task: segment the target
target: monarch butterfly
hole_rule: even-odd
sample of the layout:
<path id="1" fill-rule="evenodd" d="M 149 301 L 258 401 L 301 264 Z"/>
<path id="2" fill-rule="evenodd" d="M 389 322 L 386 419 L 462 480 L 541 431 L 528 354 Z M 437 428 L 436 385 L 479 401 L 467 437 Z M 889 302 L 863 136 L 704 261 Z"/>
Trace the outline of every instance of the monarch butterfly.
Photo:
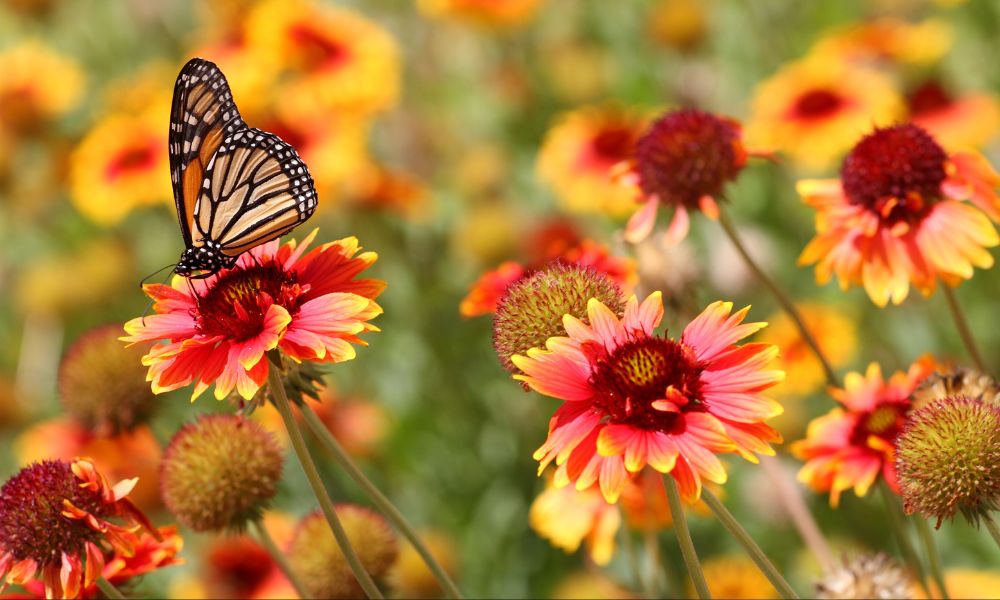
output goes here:
<path id="1" fill-rule="evenodd" d="M 174 199 L 185 248 L 173 271 L 186 277 L 205 278 L 233 265 L 243 252 L 284 235 L 311 216 L 318 204 L 312 176 L 294 148 L 273 134 L 246 125 L 235 104 L 226 78 L 214 63 L 195 57 L 182 68 L 176 82 L 172 102 L 169 136 L 169 159 Z"/>

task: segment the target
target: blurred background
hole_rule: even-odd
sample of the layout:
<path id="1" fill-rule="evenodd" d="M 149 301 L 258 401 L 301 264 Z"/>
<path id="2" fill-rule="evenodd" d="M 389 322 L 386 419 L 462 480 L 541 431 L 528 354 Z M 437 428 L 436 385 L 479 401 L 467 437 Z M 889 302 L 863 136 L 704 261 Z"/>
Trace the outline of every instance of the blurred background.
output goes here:
<path id="1" fill-rule="evenodd" d="M 965 357 L 939 294 L 880 311 L 860 291 L 816 286 L 812 269 L 796 267 L 796 258 L 813 234 L 813 213 L 796 196 L 794 182 L 805 176 L 833 176 L 856 135 L 851 123 L 834 123 L 822 136 L 780 135 L 779 107 L 812 82 L 831 79 L 866 107 L 861 124 L 918 117 L 947 147 L 977 147 L 999 163 L 1000 5 L 993 1 L 906 0 L 783 2 L 664 0 L 583 0 L 155 1 L 1 0 L 0 5 L 0 442 L 0 469 L 5 478 L 29 460 L 91 454 L 117 478 L 142 476 L 136 493 L 159 524 L 173 520 L 159 505 L 156 481 L 161 449 L 180 426 L 206 411 L 234 411 L 233 405 L 204 398 L 192 405 L 186 389 L 156 397 L 145 425 L 117 435 L 74 418 L 60 366 L 67 349 L 97 326 L 122 323 L 145 310 L 139 280 L 176 260 L 183 248 L 170 193 L 166 142 L 171 94 L 178 69 L 193 55 L 216 61 L 225 72 L 247 123 L 276 133 L 297 148 L 316 178 L 320 208 L 297 237 L 318 226 L 320 242 L 353 235 L 380 258 L 370 271 L 389 284 L 369 347 L 330 371 L 323 418 L 371 476 L 433 543 L 469 597 L 630 596 L 652 572 L 646 559 L 654 549 L 668 567 L 662 589 L 685 594 L 682 563 L 672 533 L 651 536 L 623 525 L 610 564 L 599 568 L 585 550 L 565 553 L 529 527 L 529 506 L 546 485 L 530 455 L 542 443 L 555 400 L 524 392 L 501 367 L 492 349 L 490 315 L 462 316 L 459 307 L 477 278 L 506 260 L 534 266 L 588 238 L 637 274 L 626 278 L 640 293 L 662 288 L 668 301 L 667 327 L 673 331 L 718 297 L 753 306 L 751 318 L 772 321 L 768 341 L 782 345 L 790 380 L 775 392 L 787 408 L 777 425 L 788 442 L 803 438 L 807 421 L 833 407 L 818 370 L 766 291 L 756 285 L 714 222 L 696 217 L 690 237 L 680 246 L 623 244 L 620 231 L 635 204 L 609 178 L 645 122 L 666 108 L 693 105 L 744 121 L 748 144 L 775 147 L 787 156 L 779 161 L 753 161 L 725 195 L 753 253 L 814 317 L 841 374 L 879 360 L 886 374 L 904 368 L 925 351 L 960 360 Z M 774 500 L 772 489 L 755 466 L 730 458 L 726 502 L 799 590 L 807 590 L 818 569 Z M 137 589 L 143 595 L 262 597 L 249 562 L 218 559 L 224 537 L 185 533 L 185 565 L 153 573 Z M 879 499 L 846 496 L 834 511 L 825 496 L 804 491 L 834 549 L 892 549 Z M 733 582 L 728 595 L 773 593 L 748 574 L 738 549 L 716 522 L 694 511 L 691 528 L 703 560 L 718 565 L 716 580 Z M 1000 349 L 995 300 L 1000 274 L 987 270 L 957 290 L 982 345 L 989 355 Z M 939 541 L 947 567 L 984 571 L 1000 562 L 986 535 L 958 521 L 943 526 Z M 298 466 L 290 461 L 275 509 L 291 523 L 315 506 Z M 436 594 L 420 569 L 401 560 L 392 576 L 398 595 Z M 337 500 L 366 503 L 356 488 L 331 465 L 323 468 Z M 280 422 L 265 412 L 257 417 L 280 432 Z M 801 465 L 785 454 L 783 463 L 791 474 Z M 108 402 L 96 380 L 93 402 Z"/>

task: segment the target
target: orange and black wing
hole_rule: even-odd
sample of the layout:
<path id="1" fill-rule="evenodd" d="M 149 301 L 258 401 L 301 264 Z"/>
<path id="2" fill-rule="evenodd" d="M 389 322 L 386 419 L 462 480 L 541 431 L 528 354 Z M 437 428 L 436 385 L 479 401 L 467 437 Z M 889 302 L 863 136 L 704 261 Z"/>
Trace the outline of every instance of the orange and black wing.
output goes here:
<path id="1" fill-rule="evenodd" d="M 171 178 L 176 209 L 186 248 L 200 247 L 205 240 L 194 234 L 194 215 L 208 166 L 226 137 L 247 129 L 234 102 L 232 93 L 224 75 L 214 63 L 195 57 L 183 67 L 176 81 L 172 103 L 168 141 Z"/>

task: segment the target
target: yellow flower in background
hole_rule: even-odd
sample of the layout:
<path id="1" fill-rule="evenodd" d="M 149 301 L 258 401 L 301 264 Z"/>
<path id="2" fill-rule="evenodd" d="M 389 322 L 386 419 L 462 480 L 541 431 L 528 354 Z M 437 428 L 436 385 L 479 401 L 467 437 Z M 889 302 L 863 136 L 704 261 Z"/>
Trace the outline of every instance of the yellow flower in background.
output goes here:
<path id="1" fill-rule="evenodd" d="M 409 542 L 400 540 L 398 557 L 386 576 L 397 598 L 441 598 L 443 592 L 437 579 L 427 566 L 424 560 Z M 441 567 L 451 578 L 455 578 L 458 571 L 459 561 L 456 543 L 453 538 L 441 531 L 434 530 L 428 531 L 418 531 L 418 536 Z"/>
<path id="2" fill-rule="evenodd" d="M 350 10 L 298 0 L 291 2 L 271 0 L 257 6 L 248 17 L 247 28 L 248 43 L 270 53 L 290 71 L 275 90 L 280 100 L 278 107 L 294 118 L 319 118 L 331 111 L 344 111 L 360 115 L 368 115 L 386 110 L 394 106 L 398 99 L 401 73 L 399 52 L 394 39 L 384 28 Z"/>
<path id="3" fill-rule="evenodd" d="M 746 138 L 748 145 L 784 152 L 805 168 L 818 170 L 830 167 L 865 133 L 869 132 L 874 126 L 890 124 L 903 116 L 904 105 L 890 78 L 875 70 L 832 57 L 816 55 L 787 65 L 776 74 L 759 84 L 754 95 L 752 114 L 746 125 Z"/>
<path id="4" fill-rule="evenodd" d="M 770 325 L 761 334 L 760 341 L 778 346 L 781 366 L 789 375 L 775 390 L 776 394 L 795 395 L 805 395 L 818 389 L 824 384 L 825 376 L 822 366 L 801 336 L 798 328 L 784 311 L 778 311 L 767 319 Z M 857 334 L 854 321 L 850 315 L 830 305 L 803 303 L 798 308 L 807 328 L 816 340 L 833 369 L 843 366 L 854 357 L 857 347 Z"/>
<path id="5" fill-rule="evenodd" d="M 18 278 L 15 290 L 16 305 L 24 313 L 59 314 L 77 310 L 87 310 L 107 301 L 108 297 L 130 283 L 132 267 L 128 250 L 118 242 L 106 239 L 94 239 L 84 246 L 60 255 L 52 255 L 35 259 Z M 67 281 L 85 282 L 85 285 L 66 285 Z"/>
<path id="6" fill-rule="evenodd" d="M 88 132 L 72 153 L 70 159 L 70 189 L 72 204 L 85 216 L 96 223 L 107 226 L 118 225 L 132 209 L 140 206 L 167 203 L 172 197 L 168 164 L 166 114 L 159 110 L 150 110 L 141 114 L 127 113 L 114 113 L 100 121 Z"/>
<path id="7" fill-rule="evenodd" d="M 648 28 L 653 38 L 671 48 L 681 51 L 691 51 L 701 44 L 708 32 L 708 4 L 702 0 L 660 0 L 655 3 L 650 12 Z"/>
<path id="8" fill-rule="evenodd" d="M 613 168 L 632 157 L 636 140 L 643 134 L 647 120 L 620 107 L 609 105 L 584 107 L 561 115 L 546 135 L 541 147 L 536 164 L 539 178 L 552 188 L 563 208 L 570 213 L 601 213 L 619 217 L 628 216 L 638 205 L 635 191 L 615 180 Z"/>
<path id="9" fill-rule="evenodd" d="M 28 40 L 4 50 L 0 55 L 0 104 L 0 129 L 20 134 L 34 133 L 41 129 L 47 120 L 67 113 L 77 106 L 82 96 L 85 79 L 80 66 L 71 58 L 59 53 L 37 40 Z"/>
<path id="10" fill-rule="evenodd" d="M 106 84 L 100 94 L 101 104 L 104 114 L 117 113 L 129 114 L 138 113 L 157 114 L 162 120 L 169 117 L 175 78 L 182 64 L 168 61 L 155 60 L 126 75 L 120 77 Z"/>
<path id="11" fill-rule="evenodd" d="M 959 598 L 971 600 L 981 599 L 986 600 L 1000 598 L 1000 573 L 995 570 L 980 570 L 965 568 L 950 568 L 944 572 L 945 584 L 951 598 Z M 913 598 L 926 598 L 926 594 L 918 586 L 913 585 Z"/>
<path id="12" fill-rule="evenodd" d="M 760 600 L 778 598 L 777 592 L 767 579 L 750 559 L 742 555 L 724 555 L 707 559 L 701 564 L 711 596 L 715 598 Z"/>
<path id="13" fill-rule="evenodd" d="M 486 27 L 497 27 L 501 28 L 521 25 L 533 18 L 541 4 L 543 0 L 417 0 L 417 7 L 423 13 L 431 17 L 452 19 Z"/>
<path id="14" fill-rule="evenodd" d="M 946 54 L 952 45 L 953 35 L 950 25 L 938 19 L 929 19 L 919 22 L 911 22 L 893 17 L 883 17 L 837 29 L 822 37 L 814 46 L 812 52 L 854 61 L 890 62 L 917 65 L 927 65 L 936 62 Z"/>
<path id="15" fill-rule="evenodd" d="M 973 92 L 960 95 L 955 95 L 937 80 L 930 79 L 914 89 L 908 97 L 909 118 L 914 123 L 924 128 L 944 146 L 953 149 L 982 147 L 994 138 L 1000 128 L 1000 98 L 995 94 L 984 92 Z"/>
<path id="16" fill-rule="evenodd" d="M 599 600 L 630 599 L 642 597 L 622 587 L 599 570 L 593 571 L 581 571 L 570 573 L 560 580 L 550 594 L 549 598 L 565 600 L 579 599 L 584 600 Z"/>
<path id="17" fill-rule="evenodd" d="M 622 516 L 617 506 L 606 502 L 599 488 L 595 485 L 579 492 L 574 486 L 556 487 L 550 482 L 542 493 L 533 501 L 529 513 L 529 524 L 534 531 L 553 545 L 569 553 L 574 553 L 585 540 L 590 558 L 598 565 L 608 565 L 615 551 L 615 537 L 622 523 Z"/>

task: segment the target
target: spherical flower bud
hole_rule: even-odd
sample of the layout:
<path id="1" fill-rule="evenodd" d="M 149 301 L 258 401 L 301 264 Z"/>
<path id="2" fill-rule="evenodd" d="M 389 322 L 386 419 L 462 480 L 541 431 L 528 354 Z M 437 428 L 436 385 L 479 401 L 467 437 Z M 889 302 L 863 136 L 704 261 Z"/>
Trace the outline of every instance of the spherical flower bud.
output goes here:
<path id="1" fill-rule="evenodd" d="M 912 583 L 903 569 L 888 556 L 882 553 L 873 555 L 860 555 L 850 559 L 845 558 L 843 566 L 830 572 L 820 581 L 816 583 L 816 597 L 823 599 L 912 599 Z"/>
<path id="2" fill-rule="evenodd" d="M 151 416 L 154 408 L 154 396 L 146 380 L 146 369 L 141 362 L 143 351 L 135 347 L 127 347 L 118 340 L 120 331 L 117 325 L 106 325 L 90 330 L 75 341 L 66 352 L 59 369 L 58 385 L 59 397 L 67 412 L 86 428 L 102 436 L 108 436 L 127 431 L 144 422 Z"/>
<path id="3" fill-rule="evenodd" d="M 984 403 L 964 396 L 957 396 L 938 400 L 911 414 L 896 444 L 896 461 L 900 490 L 907 513 L 917 512 L 928 517 L 936 517 L 938 528 L 944 518 L 951 518 L 960 510 L 967 519 L 973 522 L 988 511 L 1000 509 L 1000 405 Z"/>
<path id="4" fill-rule="evenodd" d="M 509 285 L 498 305 L 494 321 L 493 343 L 503 367 L 512 373 L 518 371 L 509 358 L 513 355 L 526 353 L 529 348 L 542 347 L 549 337 L 565 335 L 562 316 L 569 314 L 586 321 L 588 300 L 595 298 L 613 310 L 616 314 L 621 315 L 624 308 L 625 300 L 618 285 L 605 274 L 589 266 L 562 263 L 557 261 L 542 269 Z"/>
<path id="5" fill-rule="evenodd" d="M 947 373 L 936 372 L 925 379 L 913 392 L 911 396 L 913 411 L 918 410 L 937 400 L 941 400 L 948 397 L 961 396 L 991 404 L 1000 405 L 1000 384 L 991 376 L 969 368 L 958 368 Z"/>
<path id="6" fill-rule="evenodd" d="M 336 599 L 363 597 L 363 591 L 350 568 L 323 515 L 317 511 L 307 516 L 299 523 L 287 553 L 289 562 L 311 597 Z M 380 515 L 363 507 L 343 504 L 335 507 L 344 529 L 364 568 L 375 580 L 384 576 L 396 558 L 398 550 L 395 533 Z"/>
<path id="7" fill-rule="evenodd" d="M 235 415 L 202 415 L 197 422 L 185 425 L 175 434 L 166 450 L 161 471 L 161 492 L 166 506 L 182 524 L 197 531 L 240 529 L 247 521 L 256 519 L 274 496 L 282 474 L 283 458 L 281 447 L 273 435 L 257 423 Z"/>

